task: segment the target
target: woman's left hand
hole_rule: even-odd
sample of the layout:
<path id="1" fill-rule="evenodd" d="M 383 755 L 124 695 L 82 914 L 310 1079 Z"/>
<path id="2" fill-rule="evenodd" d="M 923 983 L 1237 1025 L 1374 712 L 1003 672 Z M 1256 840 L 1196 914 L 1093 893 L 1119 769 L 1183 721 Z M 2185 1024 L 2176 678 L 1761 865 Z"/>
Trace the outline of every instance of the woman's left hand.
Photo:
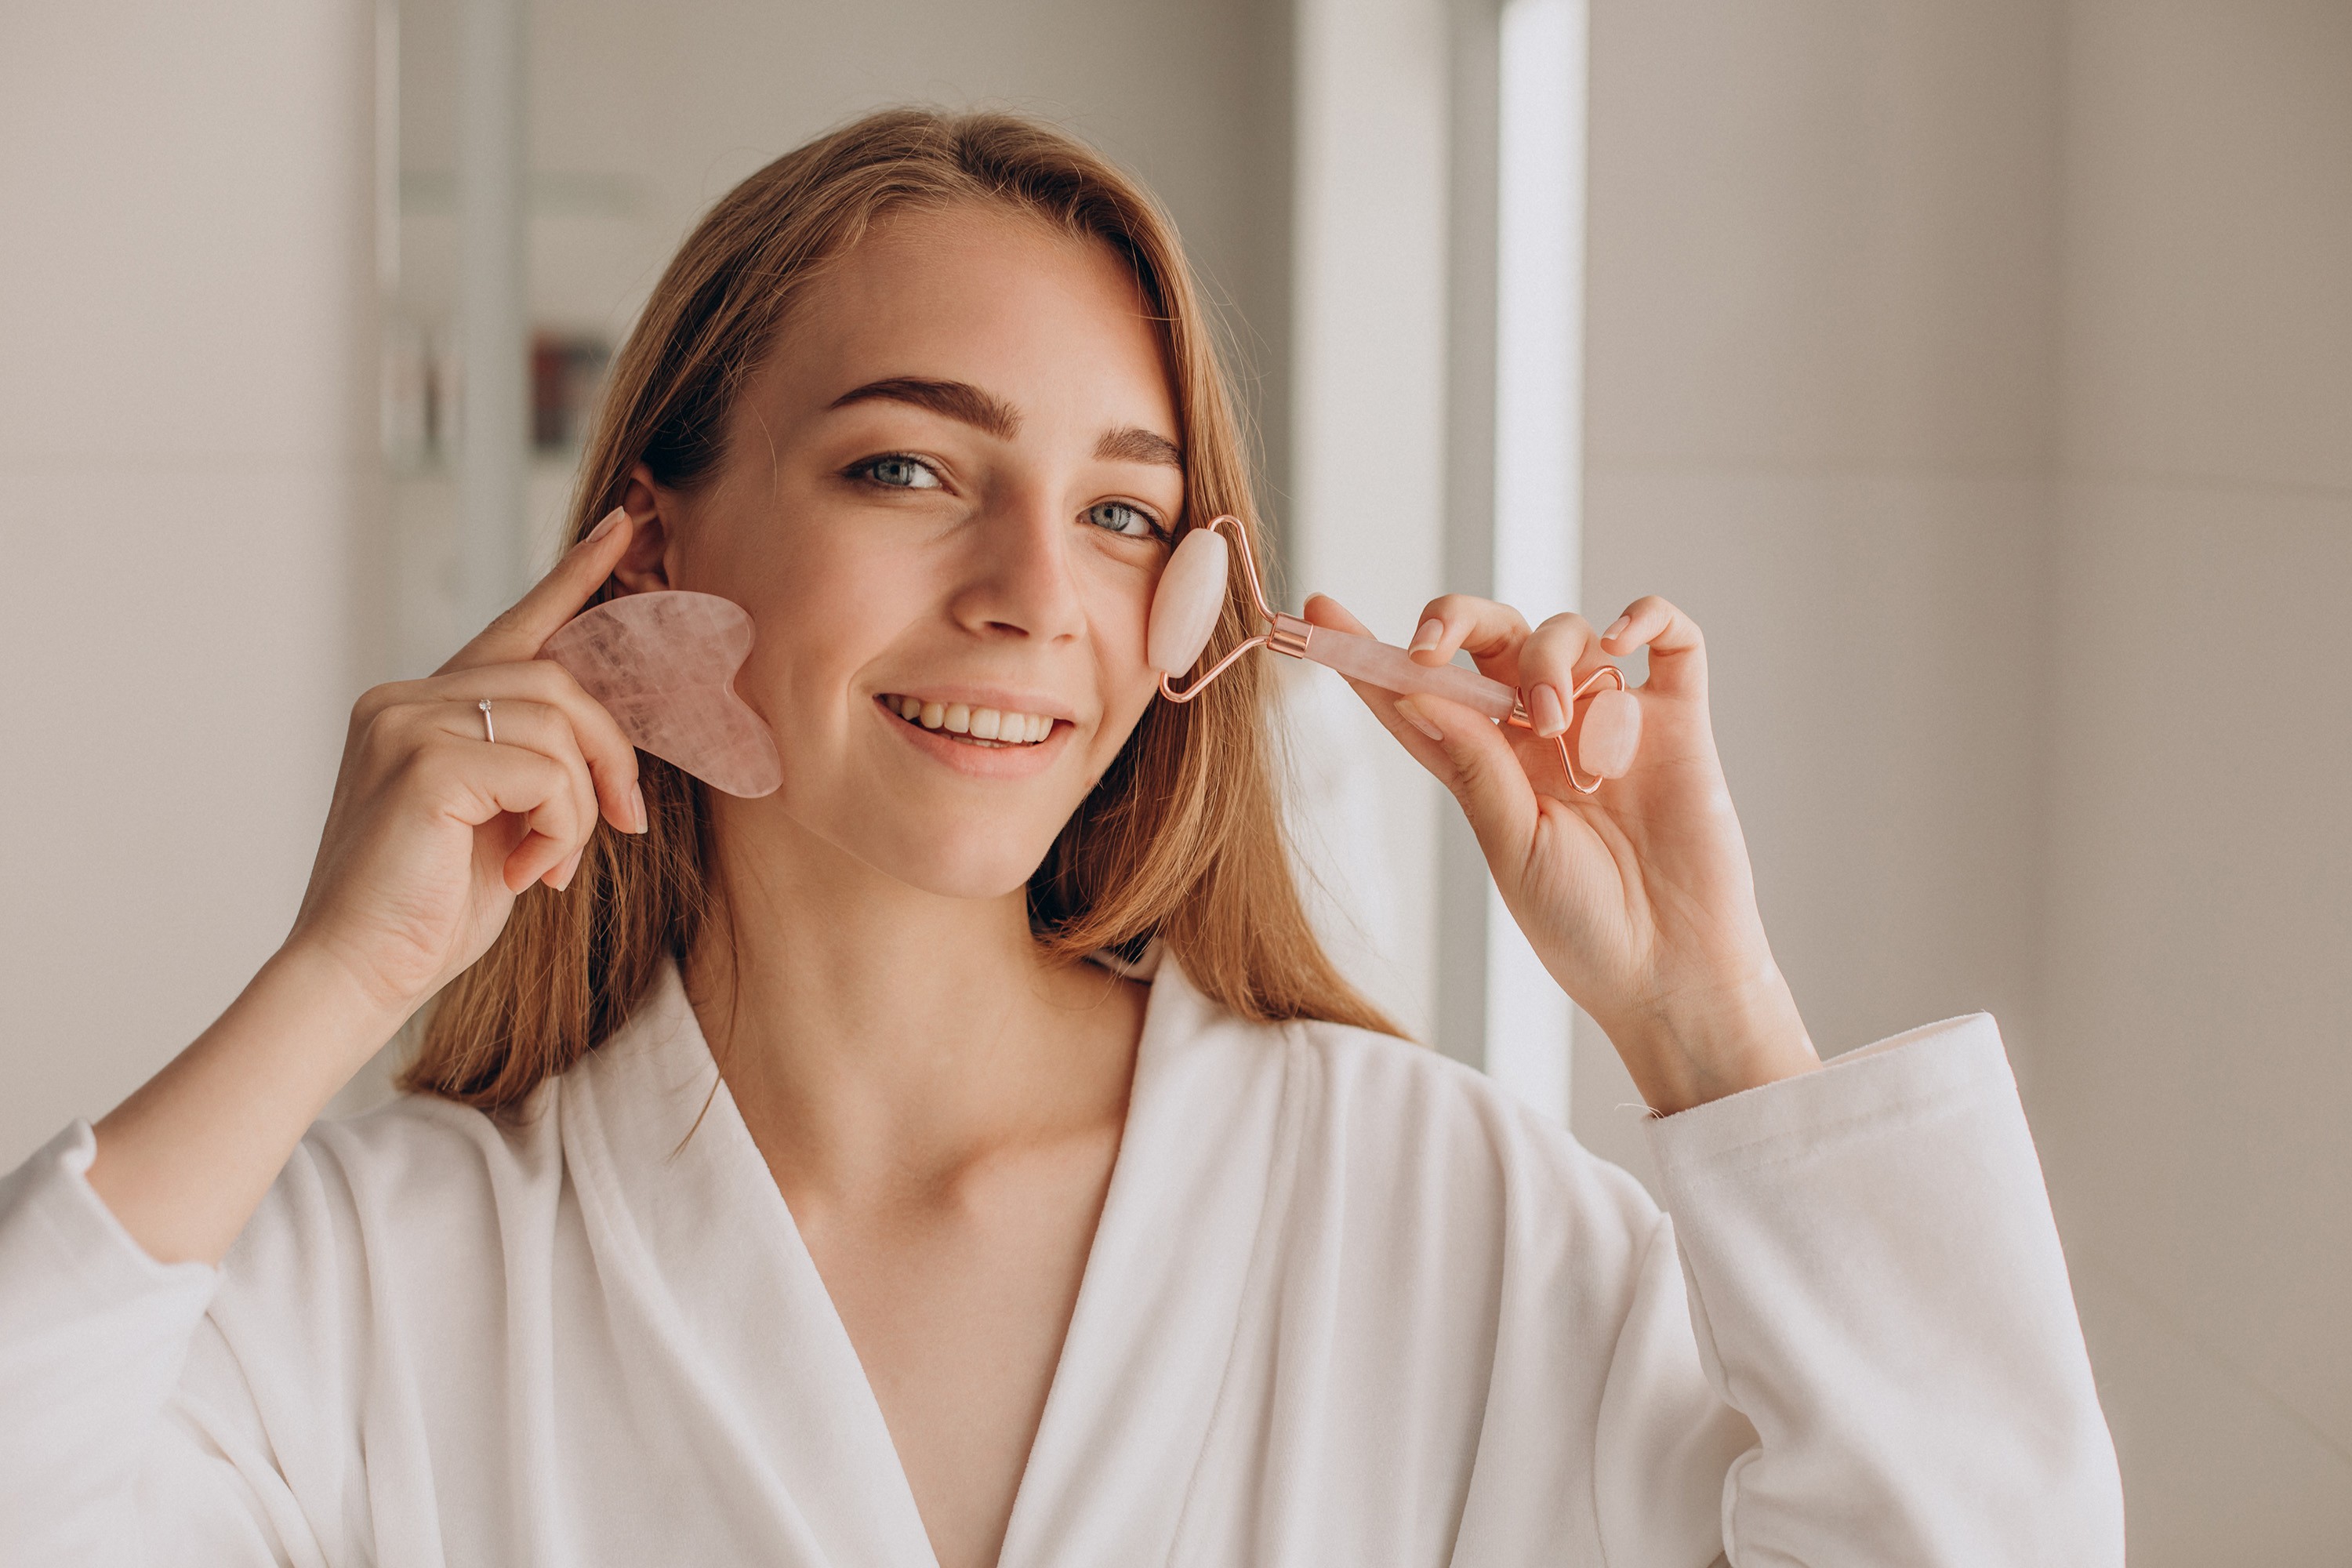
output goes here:
<path id="1" fill-rule="evenodd" d="M 1357 691 L 1384 725 L 1461 802 L 1507 907 L 1551 974 L 1611 1037 L 1652 1110 L 1664 1115 L 1821 1066 L 1761 927 L 1748 856 L 1711 734 L 1704 646 L 1697 626 L 1672 605 L 1653 595 L 1634 602 L 1603 641 L 1580 616 L 1559 615 L 1533 630 L 1510 606 L 1465 595 L 1444 595 L 1428 605 L 1412 650 L 1423 664 L 1442 664 L 1466 647 L 1484 674 L 1520 689 L 1539 726 L 1551 729 L 1565 717 L 1566 695 L 1610 658 L 1650 647 L 1649 678 L 1635 692 L 1641 711 L 1640 742 L 1628 773 L 1583 795 L 1564 776 L 1558 742 L 1538 731 L 1497 725 L 1466 707 L 1424 694 L 1405 698 L 1358 683 Z M 1309 622 L 1360 634 L 1366 629 L 1335 601 L 1318 595 L 1305 608 Z"/>

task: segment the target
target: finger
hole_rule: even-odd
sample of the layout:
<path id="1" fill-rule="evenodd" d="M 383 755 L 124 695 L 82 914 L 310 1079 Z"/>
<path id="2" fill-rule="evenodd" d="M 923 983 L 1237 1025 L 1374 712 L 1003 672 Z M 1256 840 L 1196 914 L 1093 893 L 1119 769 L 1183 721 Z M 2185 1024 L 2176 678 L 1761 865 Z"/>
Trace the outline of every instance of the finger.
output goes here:
<path id="1" fill-rule="evenodd" d="M 424 793 L 432 808 L 478 830 L 508 814 L 519 817 L 524 833 L 504 858 L 501 877 L 509 891 L 516 894 L 561 864 L 584 837 L 588 821 L 578 804 L 576 782 L 560 763 L 541 752 L 522 746 L 483 744 L 437 731 L 412 752 L 412 764 L 423 781 Z"/>
<path id="2" fill-rule="evenodd" d="M 1467 595 L 1447 595 L 1432 601 L 1425 609 L 1408 650 L 1424 666 L 1449 663 L 1456 651 L 1468 651 L 1482 673 L 1514 686 L 1519 685 L 1518 652 L 1529 633 L 1527 621 L 1515 607 L 1495 601 Z"/>
<path id="3" fill-rule="evenodd" d="M 1371 636 L 1370 629 L 1338 601 L 1326 595 L 1316 594 L 1309 596 L 1302 611 L 1303 617 L 1313 624 L 1360 636 Z"/>
<path id="4" fill-rule="evenodd" d="M 1437 736 L 1397 710 L 1397 694 L 1350 678 L 1343 677 L 1376 719 L 1420 764 L 1442 780 L 1447 777 L 1452 765 L 1440 748 Z M 1309 595 L 1301 614 L 1311 624 L 1369 637 L 1372 633 L 1339 602 L 1324 595 Z"/>
<path id="5" fill-rule="evenodd" d="M 573 616 L 608 578 L 628 545 L 635 524 L 624 509 L 615 508 L 584 538 L 564 554 L 542 579 L 441 667 L 436 675 L 491 664 L 532 659 L 550 636 Z"/>
<path id="6" fill-rule="evenodd" d="M 508 703 L 532 702 L 560 711 L 571 730 L 571 748 L 583 757 L 604 817 L 620 832 L 645 832 L 646 818 L 639 782 L 639 758 L 635 748 L 611 714 L 566 669 L 551 660 L 531 659 L 435 677 L 412 688 L 412 697 L 459 701 L 469 710 L 485 698 L 492 700 L 492 723 L 502 726 Z M 459 731 L 481 733 L 480 713 L 477 710 Z"/>
<path id="7" fill-rule="evenodd" d="M 523 747 L 548 758 L 563 770 L 571 789 L 571 819 L 577 824 L 577 837 L 564 840 L 563 847 L 575 851 L 583 846 L 600 815 L 598 793 L 587 761 L 580 750 L 570 716 L 550 704 L 520 700 L 493 702 L 493 723 L 497 745 Z M 473 704 L 446 701 L 432 705 L 432 721 L 446 733 L 461 740 L 488 744 L 479 710 Z"/>
<path id="8" fill-rule="evenodd" d="M 1397 710 L 1435 745 L 1446 766 L 1431 769 L 1456 797 L 1491 864 L 1505 865 L 1523 859 L 1538 816 L 1537 797 L 1513 748 L 1496 724 L 1467 707 L 1424 693 L 1397 699 Z"/>
<path id="9" fill-rule="evenodd" d="M 1547 740 L 1565 732 L 1573 715 L 1574 695 L 1580 684 L 1606 660 L 1599 640 L 1585 618 L 1571 612 L 1551 616 L 1529 634 L 1519 651 L 1518 670 L 1521 689 L 1534 731 Z"/>
<path id="10" fill-rule="evenodd" d="M 1649 673 L 1643 689 L 1668 696 L 1704 699 L 1707 688 L 1704 639 L 1696 623 L 1671 603 L 1654 595 L 1635 600 L 1602 635 L 1604 650 L 1622 658 L 1646 645 L 1650 650 Z"/>

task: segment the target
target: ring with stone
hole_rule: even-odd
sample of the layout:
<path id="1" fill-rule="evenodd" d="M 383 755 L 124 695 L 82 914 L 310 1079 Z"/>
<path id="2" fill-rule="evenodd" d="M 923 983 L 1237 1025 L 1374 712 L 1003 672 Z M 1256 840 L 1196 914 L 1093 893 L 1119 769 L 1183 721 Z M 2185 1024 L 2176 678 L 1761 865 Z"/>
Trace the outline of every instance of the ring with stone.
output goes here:
<path id="1" fill-rule="evenodd" d="M 483 699 L 477 703 L 483 717 L 486 742 L 496 744 L 496 737 L 491 714 L 492 704 L 490 700 Z"/>

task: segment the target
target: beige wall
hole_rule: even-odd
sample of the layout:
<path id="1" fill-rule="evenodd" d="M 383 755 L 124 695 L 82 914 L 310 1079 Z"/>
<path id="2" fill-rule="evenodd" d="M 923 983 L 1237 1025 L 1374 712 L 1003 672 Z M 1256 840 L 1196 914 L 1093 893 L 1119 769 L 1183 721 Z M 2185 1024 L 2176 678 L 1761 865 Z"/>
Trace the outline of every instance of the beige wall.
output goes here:
<path id="1" fill-rule="evenodd" d="M 1700 616 L 1716 658 L 1718 725 L 1778 950 L 1825 1050 L 1971 1006 L 2000 1015 L 2028 1096 L 2124 1467 L 2137 1564 L 2338 1562 L 2352 1535 L 2352 832 L 2343 801 L 2352 764 L 2352 11 L 2332 4 L 1802 5 L 1750 16 L 1717 5 L 1599 3 L 1594 22 L 1587 559 L 1588 608 L 1660 586 Z M 1589 1143 L 1641 1163 L 1621 1068 L 1580 1039 L 1573 1123 Z"/>
<path id="2" fill-rule="evenodd" d="M 1592 8 L 1585 605 L 1601 618 L 1641 592 L 1664 592 L 1696 616 L 1708 637 L 1720 746 L 1748 833 L 1775 950 L 1825 1053 L 1976 1007 L 1998 1013 L 2013 1050 L 2029 1057 L 2036 1029 L 2037 768 L 2040 605 L 2053 434 L 2058 88 L 2054 20 L 2032 0 L 1958 7 L 1898 7 L 1855 0 L 1760 9 L 1601 0 Z M 1571 1122 L 1587 1142 L 1638 1169 L 1645 1164 L 1630 1083 L 1603 1040 L 1578 1039 Z"/>
<path id="3" fill-rule="evenodd" d="M 2030 1087 L 2088 1332 L 2125 1465 L 2137 1564 L 2306 1563 L 2352 1557 L 2352 6 L 2246 0 L 2161 5 L 2074 0 L 2066 34 L 2063 359 L 2057 521 L 2051 568 L 2044 1035 Z"/>
<path id="4" fill-rule="evenodd" d="M 158 3 L 10 5 L 0 15 L 0 468 L 6 579 L 0 590 L 0 1167 L 12 1165 L 76 1115 L 100 1115 L 205 1025 L 281 938 L 303 884 L 332 773 L 360 641 L 350 587 L 369 470 L 369 7 L 287 2 L 221 9 Z"/>

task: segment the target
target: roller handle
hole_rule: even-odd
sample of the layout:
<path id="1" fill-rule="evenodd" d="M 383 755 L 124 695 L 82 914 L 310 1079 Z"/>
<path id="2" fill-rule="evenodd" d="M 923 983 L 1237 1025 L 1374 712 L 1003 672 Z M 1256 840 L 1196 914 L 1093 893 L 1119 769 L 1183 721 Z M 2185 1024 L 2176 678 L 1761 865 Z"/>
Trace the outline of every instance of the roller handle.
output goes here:
<path id="1" fill-rule="evenodd" d="M 1452 664 L 1431 666 L 1419 663 L 1405 650 L 1362 636 L 1316 626 L 1307 637 L 1302 656 L 1352 679 L 1400 694 L 1425 693 L 1458 702 L 1498 722 L 1511 719 L 1519 708 L 1518 695 L 1511 687 Z"/>

